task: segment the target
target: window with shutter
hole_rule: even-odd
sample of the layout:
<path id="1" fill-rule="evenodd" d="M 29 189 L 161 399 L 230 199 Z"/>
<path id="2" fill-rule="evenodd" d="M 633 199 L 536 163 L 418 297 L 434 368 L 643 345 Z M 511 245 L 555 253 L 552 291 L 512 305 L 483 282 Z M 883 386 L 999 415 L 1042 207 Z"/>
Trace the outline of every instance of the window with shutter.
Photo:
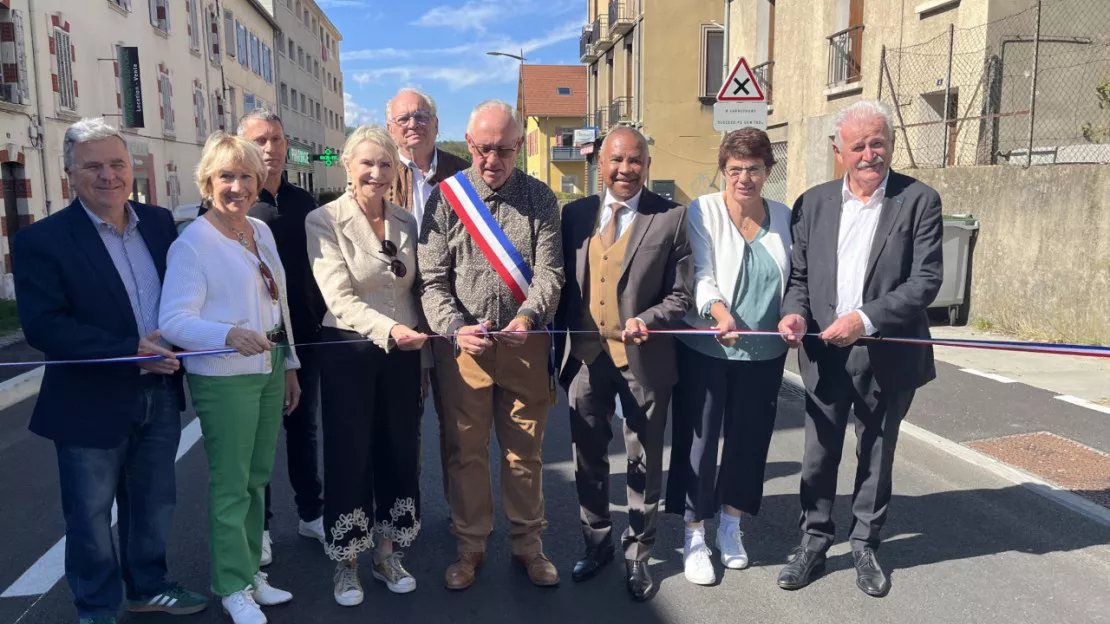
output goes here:
<path id="1" fill-rule="evenodd" d="M 164 33 L 170 33 L 170 21 L 169 0 L 148 0 L 148 5 L 150 12 L 150 24 Z"/>
<path id="2" fill-rule="evenodd" d="M 194 81 L 194 101 L 197 129 L 197 135 L 198 141 L 204 141 L 208 134 L 207 125 L 205 101 L 203 90 L 199 81 Z"/>
<path id="3" fill-rule="evenodd" d="M 175 117 L 172 105 L 172 86 L 168 71 L 160 67 L 159 78 L 161 89 L 161 98 L 163 129 L 164 133 L 169 134 L 173 134 L 175 130 Z"/>
<path id="4" fill-rule="evenodd" d="M 220 53 L 219 22 L 218 16 L 215 9 L 210 7 L 207 13 L 207 26 L 206 30 L 207 34 L 209 60 L 216 64 L 222 64 L 222 58 Z"/>
<path id="5" fill-rule="evenodd" d="M 74 79 L 72 59 L 72 46 L 69 33 L 59 28 L 54 28 L 54 42 L 56 51 L 59 101 L 61 107 L 70 110 L 76 110 L 76 91 L 74 85 Z"/>
<path id="6" fill-rule="evenodd" d="M 8 53 L 0 55 L 2 63 L 0 67 L 0 100 L 15 104 L 29 104 L 23 34 L 22 15 L 21 11 L 0 8 L 0 50 L 10 45 L 14 48 L 14 55 Z"/>
<path id="7" fill-rule="evenodd" d="M 201 36 L 198 0 L 186 0 L 186 4 L 188 20 L 188 33 L 190 41 L 190 49 L 194 51 L 199 51 L 201 47 Z"/>
<path id="8" fill-rule="evenodd" d="M 233 13 L 229 10 L 224 10 L 224 17 L 225 48 L 228 56 L 235 57 L 237 52 L 237 44 L 236 44 L 238 32 L 237 22 L 234 20 Z"/>

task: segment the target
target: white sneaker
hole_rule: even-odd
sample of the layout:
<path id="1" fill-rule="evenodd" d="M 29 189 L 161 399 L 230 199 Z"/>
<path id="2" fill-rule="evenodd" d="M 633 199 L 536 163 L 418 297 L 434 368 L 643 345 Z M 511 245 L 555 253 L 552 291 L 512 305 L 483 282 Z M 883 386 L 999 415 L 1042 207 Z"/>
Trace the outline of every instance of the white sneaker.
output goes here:
<path id="1" fill-rule="evenodd" d="M 749 559 L 742 541 L 743 532 L 737 528 L 731 532 L 718 528 L 716 536 L 717 543 L 720 551 L 720 558 L 721 562 L 726 568 L 739 570 L 746 568 L 749 564 Z"/>
<path id="2" fill-rule="evenodd" d="M 323 525 L 323 516 L 309 522 L 299 520 L 298 532 L 301 536 L 318 540 L 321 544 L 325 544 L 325 535 Z"/>
<path id="3" fill-rule="evenodd" d="M 235 624 L 267 624 L 268 620 L 255 601 L 252 592 L 252 587 L 248 586 L 241 591 L 222 598 L 221 602 L 225 613 L 229 614 Z"/>
<path id="4" fill-rule="evenodd" d="M 337 563 L 334 575 L 334 587 L 333 594 L 336 601 L 339 605 L 349 607 L 358 605 L 363 602 L 364 594 L 359 578 L 357 560 L 350 560 Z"/>
<path id="5" fill-rule="evenodd" d="M 264 567 L 270 565 L 272 562 L 272 541 L 270 535 L 270 531 L 264 531 L 261 547 L 261 552 L 260 567 Z"/>
<path id="6" fill-rule="evenodd" d="M 373 567 L 372 574 L 374 578 L 385 583 L 390 591 L 394 593 L 409 593 L 416 589 L 416 580 L 402 565 L 403 552 L 394 552 Z"/>
<path id="7" fill-rule="evenodd" d="M 252 594 L 255 602 L 259 605 L 264 606 L 270 606 L 282 604 L 291 601 L 293 597 L 291 593 L 283 590 L 272 587 L 268 582 L 268 575 L 260 571 L 254 576 L 253 590 Z"/>
<path id="8" fill-rule="evenodd" d="M 711 551 L 709 547 L 705 545 L 701 545 L 691 551 L 687 550 L 684 554 L 684 573 L 687 580 L 693 583 L 701 585 L 713 585 L 716 581 L 715 571 L 711 560 Z"/>

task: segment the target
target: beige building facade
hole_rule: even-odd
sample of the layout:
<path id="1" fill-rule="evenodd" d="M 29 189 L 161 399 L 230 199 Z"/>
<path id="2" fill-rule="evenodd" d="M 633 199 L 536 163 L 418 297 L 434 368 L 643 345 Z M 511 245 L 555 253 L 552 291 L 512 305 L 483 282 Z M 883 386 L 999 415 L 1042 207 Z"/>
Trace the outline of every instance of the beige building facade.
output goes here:
<path id="1" fill-rule="evenodd" d="M 322 66 L 322 97 L 324 113 L 324 146 L 336 155 L 341 152 L 345 140 L 343 80 L 340 65 L 339 53 L 340 33 L 327 17 L 323 15 L 321 25 L 323 29 Z M 335 160 L 332 166 L 323 165 L 323 191 L 342 192 L 346 187 L 346 175 L 343 167 Z"/>
<path id="2" fill-rule="evenodd" d="M 732 0 L 728 58 L 746 57 L 771 97 L 768 128 L 778 162 L 764 194 L 789 204 L 808 187 L 841 176 L 831 148 L 834 115 L 843 107 L 862 98 L 880 98 L 896 112 L 895 168 L 1022 164 L 1028 149 L 1033 48 L 1037 9 L 1037 0 L 935 0 L 895 3 L 879 0 L 816 0 L 805 3 L 769 0 Z M 1097 57 L 1097 48 L 1107 49 L 1100 25 L 1110 20 L 1110 3 L 1093 3 L 1082 0 L 1044 1 L 1041 13 L 1041 57 L 1034 131 L 1034 157 L 1050 162 L 1098 162 L 1110 155 L 1080 138 L 1082 121 L 1100 116 L 1094 94 L 1097 81 L 1085 81 L 1085 74 L 1106 76 L 1110 63 Z"/>
<path id="3" fill-rule="evenodd" d="M 680 3 L 643 0 L 587 0 L 587 21 L 580 39 L 580 58 L 587 66 L 589 124 L 598 129 L 599 139 L 618 124 L 637 127 L 649 137 L 652 161 L 649 188 L 684 204 L 718 188 L 716 153 L 721 134 L 712 130 L 712 105 L 723 78 L 724 30 L 719 24 L 724 15 L 724 4 L 719 0 L 686 0 Z M 587 192 L 598 190 L 596 153 L 589 157 Z"/>

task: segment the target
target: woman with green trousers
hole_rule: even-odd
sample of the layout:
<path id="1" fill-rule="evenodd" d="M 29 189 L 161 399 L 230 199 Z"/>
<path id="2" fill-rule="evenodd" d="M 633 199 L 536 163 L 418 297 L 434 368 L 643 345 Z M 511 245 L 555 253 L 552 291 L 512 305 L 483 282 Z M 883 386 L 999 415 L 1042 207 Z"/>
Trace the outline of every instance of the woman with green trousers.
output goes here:
<path id="1" fill-rule="evenodd" d="M 300 392 L 295 371 L 299 367 L 288 322 L 285 276 L 271 231 L 263 222 L 247 216 L 248 209 L 256 202 L 266 170 L 260 148 L 234 135 L 215 133 L 207 140 L 195 177 L 208 211 L 185 229 L 169 249 L 160 313 L 161 334 L 173 344 L 187 350 L 234 348 L 235 354 L 182 357 L 193 405 L 201 424 L 209 468 L 209 540 L 212 589 L 235 624 L 264 624 L 268 621 L 259 607 L 289 602 L 291 593 L 270 586 L 266 574 L 259 571 L 265 512 L 264 491 L 270 479 L 281 418 L 296 407 Z"/>

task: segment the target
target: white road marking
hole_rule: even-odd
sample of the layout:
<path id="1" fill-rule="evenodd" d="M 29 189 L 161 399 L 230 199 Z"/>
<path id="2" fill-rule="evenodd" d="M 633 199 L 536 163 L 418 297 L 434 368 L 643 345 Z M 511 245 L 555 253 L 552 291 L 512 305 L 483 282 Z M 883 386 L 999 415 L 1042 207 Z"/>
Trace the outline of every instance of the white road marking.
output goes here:
<path id="1" fill-rule="evenodd" d="M 986 470 L 993 474 L 1032 491 L 1095 522 L 1110 527 L 1110 509 L 1088 500 L 1074 493 L 1005 463 L 995 458 L 940 436 L 904 420 L 900 425 L 900 431 L 943 452 Z M 784 373 L 784 381 L 804 389 L 804 385 L 800 376 L 787 369 Z M 1083 401 L 1074 397 L 1062 397 L 1055 397 L 1062 400 L 1072 399 Z M 1110 409 L 1091 404 L 1100 409 L 1110 413 Z"/>
<path id="2" fill-rule="evenodd" d="M 1000 375 L 985 372 L 969 368 L 961 368 L 960 371 L 963 372 L 981 377 L 1005 384 L 1016 383 L 1016 380 L 1011 379 Z"/>
<path id="3" fill-rule="evenodd" d="M 54 545 L 1 594 L 0 598 L 35 596 L 47 593 L 64 575 L 65 547 L 66 539 L 64 536 Z M 175 461 L 179 461 L 196 443 L 201 437 L 201 433 L 199 419 L 194 418 L 182 431 Z M 115 526 L 117 515 L 116 505 L 112 507 L 112 522 Z"/>
<path id="4" fill-rule="evenodd" d="M 1056 399 L 1106 414 L 1110 414 L 1110 407 L 1100 405 L 1084 399 L 1068 395 L 1055 396 Z"/>

